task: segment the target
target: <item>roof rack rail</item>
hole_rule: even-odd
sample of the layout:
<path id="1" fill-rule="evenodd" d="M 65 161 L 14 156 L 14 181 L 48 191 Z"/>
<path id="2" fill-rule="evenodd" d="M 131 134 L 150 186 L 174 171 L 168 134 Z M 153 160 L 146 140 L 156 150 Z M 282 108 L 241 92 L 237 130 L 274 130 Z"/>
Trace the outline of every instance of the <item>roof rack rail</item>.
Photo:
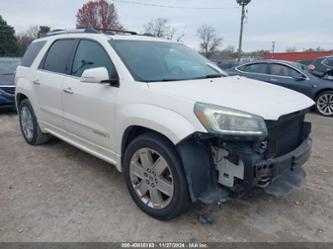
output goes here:
<path id="1" fill-rule="evenodd" d="M 61 29 L 57 29 L 50 31 L 45 35 L 47 36 L 51 36 L 63 34 L 80 33 L 99 33 L 96 29 L 92 28 L 79 28 L 75 29 L 71 29 L 69 30 Z"/>
<path id="2" fill-rule="evenodd" d="M 114 35 L 116 33 L 122 33 L 134 35 L 138 35 L 138 33 L 134 31 L 125 30 L 119 29 L 110 29 L 96 28 L 95 30 L 101 31 L 102 33 L 111 34 L 109 35 Z"/>
<path id="3" fill-rule="evenodd" d="M 136 33 L 138 32 L 133 31 L 118 29 L 109 29 L 97 28 L 81 27 L 77 27 L 79 28 L 67 30 L 63 29 L 57 29 L 50 31 L 46 34 L 46 37 L 51 36 L 63 34 L 82 33 L 102 33 L 110 35 L 114 35 L 117 33 L 129 34 L 133 35 L 137 35 L 154 37 L 155 36 L 149 33 L 141 34 Z"/>

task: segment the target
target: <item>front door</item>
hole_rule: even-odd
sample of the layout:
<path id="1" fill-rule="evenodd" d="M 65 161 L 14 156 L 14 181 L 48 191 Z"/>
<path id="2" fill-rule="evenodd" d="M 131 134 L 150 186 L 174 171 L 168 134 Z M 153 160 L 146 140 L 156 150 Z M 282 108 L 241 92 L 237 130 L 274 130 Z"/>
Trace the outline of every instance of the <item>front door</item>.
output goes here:
<path id="1" fill-rule="evenodd" d="M 295 69 L 283 64 L 276 63 L 272 63 L 271 65 L 270 63 L 270 73 L 269 82 L 274 84 L 294 90 L 302 93 L 306 95 L 311 96 L 312 92 L 312 85 L 311 85 L 307 76 Z"/>
<path id="2" fill-rule="evenodd" d="M 97 41 L 89 40 L 80 40 L 73 62 L 71 77 L 67 77 L 63 86 L 63 103 L 64 121 L 65 129 L 71 134 L 72 138 L 84 146 L 102 154 L 110 154 L 111 150 L 112 134 L 114 127 L 114 118 L 116 105 L 117 95 L 119 88 L 110 86 L 109 84 L 95 83 L 84 83 L 80 81 L 80 77 L 85 69 L 100 67 L 104 67 L 108 70 L 110 79 L 117 73 L 108 55 L 103 47 Z"/>

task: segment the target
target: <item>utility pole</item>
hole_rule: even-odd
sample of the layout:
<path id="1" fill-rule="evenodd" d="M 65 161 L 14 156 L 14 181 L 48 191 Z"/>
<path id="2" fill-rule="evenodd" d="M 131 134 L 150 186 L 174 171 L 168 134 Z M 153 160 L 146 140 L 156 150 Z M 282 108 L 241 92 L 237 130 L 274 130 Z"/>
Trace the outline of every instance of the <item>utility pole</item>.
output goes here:
<path id="1" fill-rule="evenodd" d="M 242 8 L 241 13 L 241 20 L 240 33 L 239 40 L 238 57 L 238 62 L 240 62 L 242 50 L 242 46 L 243 30 L 245 15 L 245 6 L 246 6 L 252 1 L 250 0 L 236 0 L 236 1 L 241 7 Z"/>
<path id="2" fill-rule="evenodd" d="M 272 43 L 272 60 L 275 56 L 274 55 L 275 51 L 275 47 L 276 43 L 274 40 Z"/>

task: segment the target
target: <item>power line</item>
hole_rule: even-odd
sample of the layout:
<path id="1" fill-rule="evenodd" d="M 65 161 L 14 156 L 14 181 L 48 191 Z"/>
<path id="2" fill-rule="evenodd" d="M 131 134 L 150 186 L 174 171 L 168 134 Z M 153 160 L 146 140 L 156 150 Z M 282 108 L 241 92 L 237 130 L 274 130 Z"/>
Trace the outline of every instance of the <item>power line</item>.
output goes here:
<path id="1" fill-rule="evenodd" d="M 164 5 L 149 3 L 144 3 L 136 1 L 118 0 L 113 0 L 114 2 L 130 4 L 140 5 L 147 6 L 165 8 L 180 9 L 184 9 L 203 10 L 221 10 L 234 9 L 238 9 L 238 7 L 194 7 L 182 6 Z"/>

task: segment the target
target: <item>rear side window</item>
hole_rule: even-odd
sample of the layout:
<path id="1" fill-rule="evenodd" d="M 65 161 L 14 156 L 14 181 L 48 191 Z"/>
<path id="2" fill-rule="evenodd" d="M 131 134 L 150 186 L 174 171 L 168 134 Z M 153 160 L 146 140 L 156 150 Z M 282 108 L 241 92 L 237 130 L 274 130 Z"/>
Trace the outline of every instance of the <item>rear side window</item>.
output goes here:
<path id="1" fill-rule="evenodd" d="M 53 43 L 49 49 L 40 67 L 41 68 L 48 71 L 57 72 L 55 73 L 71 74 L 71 60 L 75 47 L 75 43 L 77 42 L 73 39 L 67 39 L 65 40 L 58 40 Z"/>
<path id="2" fill-rule="evenodd" d="M 267 63 L 256 63 L 254 64 L 249 64 L 242 66 L 239 68 L 240 70 L 245 72 L 256 73 L 267 74 Z"/>
<path id="3" fill-rule="evenodd" d="M 327 58 L 323 61 L 323 65 L 324 64 L 328 66 L 333 67 L 333 57 L 329 57 Z"/>
<path id="4" fill-rule="evenodd" d="M 81 76 L 84 70 L 91 68 L 101 67 L 105 67 L 108 71 L 110 77 L 115 75 L 115 70 L 113 65 L 108 55 L 102 46 L 96 42 L 88 40 L 81 40 L 78 46 L 75 56 L 72 71 L 72 75 L 79 77 Z"/>
<path id="5" fill-rule="evenodd" d="M 30 67 L 38 54 L 43 47 L 45 45 L 46 41 L 41 41 L 37 42 L 31 43 L 24 55 L 21 61 L 21 66 Z"/>

